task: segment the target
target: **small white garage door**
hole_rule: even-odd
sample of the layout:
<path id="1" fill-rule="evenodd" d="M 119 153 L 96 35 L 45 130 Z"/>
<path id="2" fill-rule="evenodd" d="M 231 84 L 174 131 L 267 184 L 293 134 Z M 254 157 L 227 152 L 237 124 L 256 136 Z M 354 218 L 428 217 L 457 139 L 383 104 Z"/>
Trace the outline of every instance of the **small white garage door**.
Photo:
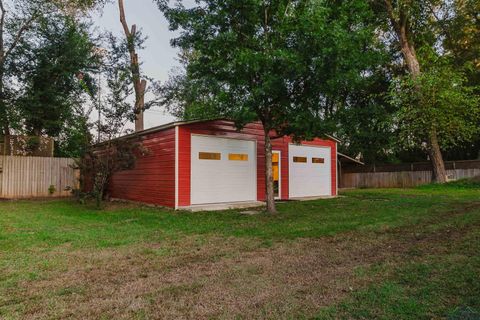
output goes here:
<path id="1" fill-rule="evenodd" d="M 331 195 L 331 151 L 330 147 L 323 147 L 296 145 L 289 145 L 289 198 Z"/>
<path id="2" fill-rule="evenodd" d="M 230 202 L 247 201 L 256 201 L 256 147 L 255 142 L 251 141 L 196 135 L 191 135 L 191 204 L 200 204 Z"/>

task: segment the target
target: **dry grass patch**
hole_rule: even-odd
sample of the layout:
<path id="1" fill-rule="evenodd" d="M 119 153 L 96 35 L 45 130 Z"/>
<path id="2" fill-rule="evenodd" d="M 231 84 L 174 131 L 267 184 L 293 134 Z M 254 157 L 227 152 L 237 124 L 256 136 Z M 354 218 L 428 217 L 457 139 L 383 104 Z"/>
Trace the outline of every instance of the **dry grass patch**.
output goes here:
<path id="1" fill-rule="evenodd" d="M 160 319 L 259 318 L 287 318 L 312 315 L 321 307 L 337 301 L 366 281 L 354 275 L 356 267 L 365 267 L 385 257 L 374 253 L 378 243 L 369 239 L 345 238 L 302 239 L 295 241 L 278 243 L 268 248 L 262 247 L 259 241 L 234 238 L 209 237 L 205 238 L 190 237 L 177 242 L 134 247 L 120 250 L 107 249 L 90 252 L 83 250 L 50 253 L 45 259 L 58 259 L 58 254 L 66 259 L 66 270 L 49 273 L 44 279 L 22 282 L 17 290 L 16 303 L 22 305 L 19 311 L 29 318 L 36 319 L 53 318 L 128 318 L 143 317 Z"/>
<path id="2" fill-rule="evenodd" d="M 356 270 L 363 270 L 375 264 L 396 264 L 402 256 L 412 250 L 441 250 L 442 245 L 459 236 L 462 231 L 458 230 L 447 235 L 438 233 L 418 238 L 415 232 L 397 229 L 384 233 L 371 233 L 360 236 L 352 233 L 318 239 L 302 239 L 277 243 L 270 247 L 263 247 L 259 241 L 239 238 L 205 237 L 190 237 L 164 244 L 157 243 L 121 249 L 106 249 L 89 252 L 84 250 L 51 253 L 64 256 L 67 262 L 67 269 L 60 272 L 52 272 L 45 279 L 23 282 L 17 301 L 23 305 L 23 314 L 32 319 L 56 318 L 97 319 L 107 318 L 126 319 L 134 318 L 175 319 L 287 319 L 313 316 L 320 309 L 340 301 L 353 291 L 372 283 L 375 279 L 369 276 L 359 276 Z"/>

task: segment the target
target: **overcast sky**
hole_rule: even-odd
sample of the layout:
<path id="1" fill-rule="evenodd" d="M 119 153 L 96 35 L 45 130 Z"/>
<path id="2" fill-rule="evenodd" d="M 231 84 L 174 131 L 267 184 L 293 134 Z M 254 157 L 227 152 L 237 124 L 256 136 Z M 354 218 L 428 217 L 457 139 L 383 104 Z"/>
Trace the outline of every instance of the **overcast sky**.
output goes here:
<path id="1" fill-rule="evenodd" d="M 176 35 L 168 30 L 168 23 L 152 0 L 124 0 L 127 20 L 129 25 L 135 24 L 143 30 L 143 34 L 148 37 L 145 44 L 146 49 L 139 52 L 140 61 L 143 62 L 143 71 L 149 76 L 162 82 L 168 79 L 169 71 L 174 67 L 179 65 L 177 59 L 177 50 L 170 46 L 170 40 Z M 94 16 L 94 21 L 100 30 L 107 30 L 113 32 L 118 35 L 123 35 L 122 27 L 119 20 L 119 13 L 117 1 L 106 6 L 102 13 Z M 145 128 L 159 125 L 170 122 L 175 120 L 172 116 L 159 109 L 145 111 Z"/>

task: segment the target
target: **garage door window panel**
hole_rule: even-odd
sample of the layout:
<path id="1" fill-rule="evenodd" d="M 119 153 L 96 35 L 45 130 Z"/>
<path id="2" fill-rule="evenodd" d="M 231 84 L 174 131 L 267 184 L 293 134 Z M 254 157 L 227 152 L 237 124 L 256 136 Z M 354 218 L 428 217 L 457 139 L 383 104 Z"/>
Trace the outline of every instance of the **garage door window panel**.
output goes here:
<path id="1" fill-rule="evenodd" d="M 293 162 L 298 163 L 307 163 L 307 157 L 294 156 L 293 158 Z"/>
<path id="2" fill-rule="evenodd" d="M 248 161 L 248 154 L 238 154 L 230 153 L 229 156 L 229 160 L 232 161 Z"/>
<path id="3" fill-rule="evenodd" d="M 312 159 L 312 163 L 317 164 L 321 164 L 325 163 L 325 159 L 323 158 L 317 158 L 313 157 Z"/>
<path id="4" fill-rule="evenodd" d="M 199 159 L 202 160 L 221 160 L 221 153 L 209 152 L 199 152 Z"/>

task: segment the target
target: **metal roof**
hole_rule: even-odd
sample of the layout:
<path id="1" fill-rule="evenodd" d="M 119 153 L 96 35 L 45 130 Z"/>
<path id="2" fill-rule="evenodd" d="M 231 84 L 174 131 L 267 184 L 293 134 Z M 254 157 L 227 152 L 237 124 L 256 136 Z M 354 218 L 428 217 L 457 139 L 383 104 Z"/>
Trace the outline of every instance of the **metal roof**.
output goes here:
<path id="1" fill-rule="evenodd" d="M 164 130 L 178 126 L 191 124 L 194 123 L 198 123 L 212 121 L 217 121 L 221 120 L 233 122 L 232 120 L 224 118 L 219 118 L 215 119 L 202 119 L 183 121 L 176 121 L 161 125 L 150 128 L 137 132 L 136 132 L 112 139 L 113 140 L 123 139 L 127 139 L 132 137 L 141 136 L 146 134 L 153 133 L 159 131 Z M 325 134 L 325 136 L 337 142 L 341 143 L 341 140 L 331 135 Z M 106 143 L 106 141 L 95 145 L 100 146 Z"/>
<path id="2" fill-rule="evenodd" d="M 337 155 L 340 157 L 342 157 L 352 162 L 354 162 L 358 164 L 364 165 L 366 164 L 362 162 L 351 157 L 339 152 L 337 152 Z"/>

